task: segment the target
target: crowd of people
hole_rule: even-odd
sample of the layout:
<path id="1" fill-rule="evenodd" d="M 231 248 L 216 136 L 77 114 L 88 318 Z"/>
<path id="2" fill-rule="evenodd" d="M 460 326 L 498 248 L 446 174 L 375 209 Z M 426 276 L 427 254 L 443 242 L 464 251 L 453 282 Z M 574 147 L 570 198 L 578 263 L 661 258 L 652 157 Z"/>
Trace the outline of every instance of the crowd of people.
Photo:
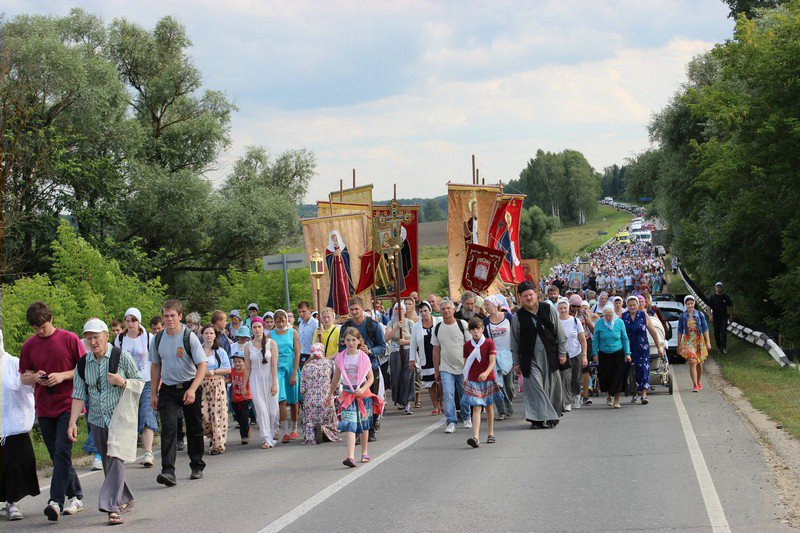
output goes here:
<path id="1" fill-rule="evenodd" d="M 34 333 L 24 344 L 18 361 L 0 348 L 3 406 L 3 467 L 1 489 L 8 519 L 22 519 L 17 502 L 25 496 L 39 494 L 35 460 L 29 433 L 36 417 L 54 467 L 45 514 L 50 521 L 82 511 L 84 494 L 72 463 L 72 442 L 78 438 L 78 419 L 86 417 L 91 445 L 105 474 L 98 507 L 112 525 L 120 523 L 135 501 L 125 479 L 124 462 L 137 459 L 137 438 L 144 449 L 141 467 L 154 467 L 153 437 L 159 431 L 161 440 L 159 485 L 176 486 L 175 460 L 178 450 L 187 449 L 192 481 L 203 478 L 206 454 L 223 455 L 229 444 L 229 423 L 237 425 L 240 445 L 249 445 L 255 423 L 260 447 L 266 450 L 298 440 L 307 445 L 343 441 L 347 454 L 342 463 L 349 468 L 371 461 L 370 444 L 375 442 L 388 405 L 409 416 L 430 400 L 430 416 L 444 416 L 444 433 L 455 434 L 460 424 L 468 431 L 468 447 L 496 444 L 495 423 L 514 417 L 514 397 L 521 392 L 522 416 L 533 429 L 556 428 L 566 413 L 592 404 L 590 390 L 604 391 L 609 408 L 621 408 L 619 398 L 631 365 L 635 368 L 633 403 L 647 406 L 651 357 L 663 357 L 669 328 L 649 295 L 663 286 L 663 261 L 641 244 L 607 245 L 591 255 L 588 276 L 581 277 L 581 285 L 569 286 L 582 265 L 559 265 L 544 290 L 529 280 L 517 285 L 513 298 L 502 294 L 483 297 L 468 292 L 455 299 L 433 295 L 422 301 L 415 292 L 386 310 L 378 299 L 370 310 L 359 296 L 350 297 L 347 317 L 338 317 L 330 307 L 315 313 L 307 301 L 297 304 L 298 321 L 290 310 L 260 311 L 257 303 L 248 304 L 244 318 L 239 310 L 213 312 L 205 325 L 198 313 L 185 313 L 180 301 L 168 300 L 146 328 L 139 310 L 132 307 L 110 327 L 98 318 L 88 318 L 81 335 L 53 327 L 52 311 L 45 302 L 33 302 L 26 315 Z M 702 364 L 710 347 L 707 321 L 689 296 L 677 328 L 679 353 L 689 361 L 695 391 L 702 389 Z M 481 420 L 486 413 L 486 439 L 481 439 Z"/>

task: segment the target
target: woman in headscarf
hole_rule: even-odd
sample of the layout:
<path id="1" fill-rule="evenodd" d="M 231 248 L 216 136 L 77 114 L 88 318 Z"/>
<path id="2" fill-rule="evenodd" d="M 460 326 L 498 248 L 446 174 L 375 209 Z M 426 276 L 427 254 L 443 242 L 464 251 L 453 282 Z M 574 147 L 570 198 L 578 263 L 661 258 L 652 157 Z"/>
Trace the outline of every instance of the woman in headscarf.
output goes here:
<path id="1" fill-rule="evenodd" d="M 620 296 L 615 296 L 613 299 L 613 310 L 617 318 L 621 318 L 624 311 L 623 302 L 623 298 Z"/>
<path id="2" fill-rule="evenodd" d="M 695 298 L 691 295 L 687 295 L 684 299 L 685 310 L 678 318 L 678 335 L 677 346 L 678 354 L 684 358 L 689 366 L 690 374 L 693 384 L 693 392 L 697 392 L 703 388 L 701 381 L 702 375 L 702 365 L 711 347 L 708 324 L 704 314 L 695 308 Z"/>
<path id="3" fill-rule="evenodd" d="M 653 338 L 658 338 L 658 334 L 652 324 L 649 316 L 643 309 L 644 297 L 631 295 L 627 299 L 627 309 L 622 315 L 621 319 L 624 323 L 630 345 L 631 359 L 636 371 L 637 394 L 633 395 L 631 403 L 636 404 L 641 394 L 641 403 L 644 405 L 648 404 L 647 394 L 650 384 L 650 346 L 647 335 L 648 331 Z M 663 355 L 663 347 L 659 345 L 657 349 L 659 355 Z"/>
<path id="4" fill-rule="evenodd" d="M 303 427 L 304 445 L 315 445 L 326 441 L 337 442 L 341 440 L 338 435 L 336 412 L 333 405 L 327 405 L 325 400 L 330 387 L 333 374 L 333 360 L 325 358 L 324 347 L 323 343 L 314 343 L 310 349 L 310 356 L 301 372 L 300 393 L 303 399 Z"/>
<path id="5" fill-rule="evenodd" d="M 595 326 L 592 351 L 594 356 L 598 356 L 598 376 L 601 391 L 607 393 L 607 404 L 611 407 L 618 409 L 620 408 L 619 396 L 624 382 L 625 362 L 630 362 L 630 346 L 624 323 L 616 317 L 614 309 L 610 304 L 603 308 L 603 318 L 597 322 Z"/>
<path id="6" fill-rule="evenodd" d="M 33 386 L 22 384 L 19 369 L 19 359 L 4 351 L 2 331 L 0 331 L 0 389 L 2 389 L 2 422 L 0 430 L 0 446 L 2 450 L 2 460 L 0 460 L 0 500 L 6 501 L 6 518 L 11 521 L 21 520 L 23 516 L 16 503 L 26 496 L 38 496 L 40 492 L 37 475 L 35 454 L 29 434 L 35 420 Z"/>
<path id="7" fill-rule="evenodd" d="M 444 412 L 442 389 L 440 385 L 436 383 L 433 356 L 433 347 L 431 340 L 435 325 L 441 321 L 441 317 L 433 317 L 432 312 L 432 305 L 426 301 L 422 301 L 418 308 L 419 319 L 412 329 L 409 359 L 409 365 L 419 369 L 421 375 L 422 387 L 428 389 L 433 407 L 431 415 L 437 415 Z"/>
<path id="8" fill-rule="evenodd" d="M 413 322 L 405 316 L 405 303 L 394 304 L 392 318 L 385 330 L 385 338 L 390 347 L 390 359 L 391 389 L 392 400 L 399 409 L 404 409 L 404 414 L 408 415 L 412 414 L 411 406 L 414 401 L 415 393 L 414 379 L 415 375 L 414 369 L 409 363 L 409 352 Z"/>

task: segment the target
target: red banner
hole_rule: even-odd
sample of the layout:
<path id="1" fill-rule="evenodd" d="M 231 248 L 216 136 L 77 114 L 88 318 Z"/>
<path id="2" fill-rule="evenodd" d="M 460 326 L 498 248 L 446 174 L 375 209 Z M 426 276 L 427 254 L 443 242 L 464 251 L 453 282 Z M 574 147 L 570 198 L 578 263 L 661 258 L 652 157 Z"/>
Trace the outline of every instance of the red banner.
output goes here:
<path id="1" fill-rule="evenodd" d="M 467 250 L 466 261 L 461 283 L 462 287 L 466 290 L 477 293 L 481 293 L 487 290 L 491 286 L 498 274 L 503 263 L 503 259 L 504 255 L 503 251 L 471 243 L 470 243 Z"/>
<path id="2" fill-rule="evenodd" d="M 520 248 L 520 221 L 524 195 L 500 195 L 497 200 L 497 205 L 489 231 L 489 246 L 501 251 L 503 255 L 503 260 L 499 272 L 500 277 L 503 282 L 513 284 L 521 283 L 525 276 L 522 266 Z"/>
<path id="3" fill-rule="evenodd" d="M 393 202 L 386 206 L 373 205 L 373 212 L 372 221 L 374 236 L 373 242 L 374 258 L 373 274 L 374 278 L 374 285 L 377 296 L 394 296 L 396 288 L 395 275 L 389 256 L 393 253 L 391 247 L 393 243 L 399 243 L 400 249 L 397 255 L 398 265 L 400 275 L 399 284 L 401 296 L 404 297 L 419 291 L 418 251 L 418 216 L 419 206 L 409 205 L 401 205 Z"/>

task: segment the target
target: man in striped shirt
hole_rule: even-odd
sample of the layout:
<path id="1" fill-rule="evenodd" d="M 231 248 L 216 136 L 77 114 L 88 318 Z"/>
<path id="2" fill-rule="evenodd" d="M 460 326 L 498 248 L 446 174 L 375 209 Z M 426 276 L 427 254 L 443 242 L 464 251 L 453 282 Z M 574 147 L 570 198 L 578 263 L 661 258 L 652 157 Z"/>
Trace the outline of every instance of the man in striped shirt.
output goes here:
<path id="1" fill-rule="evenodd" d="M 102 458 L 105 480 L 100 490 L 99 503 L 99 511 L 108 513 L 108 521 L 109 525 L 122 523 L 121 513 L 131 506 L 134 497 L 126 484 L 124 462 L 121 458 L 108 456 L 108 427 L 115 409 L 120 400 L 128 379 L 139 380 L 143 379 L 133 358 L 128 352 L 122 351 L 119 360 L 119 367 L 115 373 L 110 372 L 109 364 L 113 346 L 108 342 L 109 334 L 107 325 L 99 318 L 92 318 L 85 325 L 83 331 L 84 340 L 90 351 L 85 357 L 84 380 L 77 370 L 74 375 L 71 414 L 67 433 L 74 443 L 77 439 L 77 420 L 82 412 L 88 395 L 91 406 L 88 416 L 88 425 Z"/>

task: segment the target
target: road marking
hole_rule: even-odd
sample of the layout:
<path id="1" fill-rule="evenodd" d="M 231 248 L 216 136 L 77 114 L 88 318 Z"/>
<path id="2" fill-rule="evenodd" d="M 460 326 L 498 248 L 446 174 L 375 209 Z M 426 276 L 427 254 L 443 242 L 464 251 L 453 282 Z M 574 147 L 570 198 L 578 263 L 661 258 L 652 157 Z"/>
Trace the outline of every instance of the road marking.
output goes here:
<path id="1" fill-rule="evenodd" d="M 351 473 L 330 485 L 284 515 L 263 528 L 259 533 L 276 533 L 288 526 L 336 493 L 360 477 L 366 474 L 374 468 L 386 461 L 443 425 L 445 421 L 441 420 L 431 425 L 382 454 L 365 465 L 361 465 Z"/>
<path id="2" fill-rule="evenodd" d="M 685 438 L 704 502 L 709 520 L 713 531 L 720 533 L 730 533 L 730 528 L 717 492 L 688 415 L 680 394 L 680 389 L 676 381 L 674 388 L 674 398 Z"/>

